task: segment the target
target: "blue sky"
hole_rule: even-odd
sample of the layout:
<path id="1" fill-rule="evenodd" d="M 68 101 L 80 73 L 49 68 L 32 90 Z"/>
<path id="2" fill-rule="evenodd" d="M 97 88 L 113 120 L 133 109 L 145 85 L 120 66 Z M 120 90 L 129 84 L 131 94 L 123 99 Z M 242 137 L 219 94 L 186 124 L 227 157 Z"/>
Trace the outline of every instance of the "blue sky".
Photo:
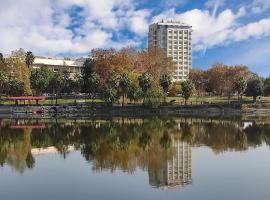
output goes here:
<path id="1" fill-rule="evenodd" d="M 6 54 L 15 49 L 22 48 L 33 51 L 37 55 L 60 56 L 87 56 L 92 48 L 115 48 L 119 49 L 128 45 L 140 48 L 145 48 L 147 44 L 147 33 L 149 24 L 163 19 L 177 20 L 193 25 L 193 67 L 205 69 L 209 68 L 213 63 L 220 62 L 231 65 L 242 64 L 247 65 L 253 71 L 265 76 L 270 75 L 270 65 L 269 61 L 270 49 L 270 0 L 147 0 L 42 0 L 0 0 L 0 16 L 1 20 L 0 27 L 0 52 Z"/>

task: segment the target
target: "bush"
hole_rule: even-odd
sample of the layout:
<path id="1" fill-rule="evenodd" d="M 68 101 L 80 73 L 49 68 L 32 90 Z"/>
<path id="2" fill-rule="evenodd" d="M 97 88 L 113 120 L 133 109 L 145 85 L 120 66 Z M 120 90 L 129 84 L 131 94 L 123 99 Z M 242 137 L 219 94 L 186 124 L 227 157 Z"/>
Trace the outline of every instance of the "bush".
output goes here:
<path id="1" fill-rule="evenodd" d="M 109 105 L 111 105 L 119 99 L 119 95 L 117 90 L 116 89 L 109 86 L 107 86 L 104 91 L 103 96 L 104 101 Z"/>
<path id="2" fill-rule="evenodd" d="M 173 81 L 172 86 L 169 90 L 168 92 L 168 96 L 172 97 L 179 96 L 181 91 L 181 83 L 179 82 L 174 82 Z"/>
<path id="3" fill-rule="evenodd" d="M 150 88 L 147 92 L 145 98 L 145 105 L 149 106 L 153 108 L 154 108 L 158 107 L 161 103 L 163 101 L 164 97 L 163 91 L 161 87 L 158 87 L 154 88 Z"/>

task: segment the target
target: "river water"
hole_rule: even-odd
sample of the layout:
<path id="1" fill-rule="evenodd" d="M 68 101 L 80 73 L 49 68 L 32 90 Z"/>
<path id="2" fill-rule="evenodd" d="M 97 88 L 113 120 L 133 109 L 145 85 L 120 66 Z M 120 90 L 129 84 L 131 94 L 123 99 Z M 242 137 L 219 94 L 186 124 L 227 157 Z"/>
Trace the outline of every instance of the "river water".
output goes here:
<path id="1" fill-rule="evenodd" d="M 211 119 L 189 118 L 152 118 L 138 119 L 117 118 L 108 120 L 100 119 L 78 119 L 74 120 L 60 119 L 14 119 L 0 119 L 0 199 L 7 200 L 23 200 L 36 199 L 40 200 L 69 199 L 84 200 L 88 199 L 107 200 L 140 200 L 188 199 L 197 200 L 225 200 L 229 199 L 242 200 L 254 199 L 259 200 L 270 200 L 270 119 Z"/>

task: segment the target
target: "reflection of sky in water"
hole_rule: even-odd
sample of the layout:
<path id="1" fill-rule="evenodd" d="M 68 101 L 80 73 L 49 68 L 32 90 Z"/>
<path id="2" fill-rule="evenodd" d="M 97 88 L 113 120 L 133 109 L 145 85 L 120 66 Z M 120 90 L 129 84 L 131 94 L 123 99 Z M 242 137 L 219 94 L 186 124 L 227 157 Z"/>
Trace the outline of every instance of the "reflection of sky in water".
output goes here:
<path id="1" fill-rule="evenodd" d="M 108 171 L 93 172 L 91 169 L 93 163 L 87 163 L 79 152 L 72 152 L 65 160 L 56 154 L 51 154 L 36 157 L 37 164 L 33 170 L 27 171 L 21 175 L 13 172 L 10 168 L 5 167 L 0 170 L 0 189 L 1 199 L 30 199 L 124 199 L 218 199 L 268 199 L 270 192 L 268 188 L 270 176 L 268 170 L 270 169 L 269 154 L 269 147 L 263 146 L 255 149 L 251 149 L 246 152 L 232 152 L 221 154 L 214 154 L 209 148 L 205 147 L 193 148 L 192 153 L 192 168 L 193 184 L 179 190 L 158 190 L 149 186 L 147 171 L 137 169 L 132 175 L 118 170 L 112 173 Z"/>
<path id="2" fill-rule="evenodd" d="M 180 125 L 180 131 L 182 135 L 186 132 L 193 132 L 199 130 L 202 135 L 194 134 L 192 147 L 171 131 L 172 127 L 165 129 L 173 136 L 168 149 L 164 151 L 160 146 L 159 138 L 164 138 L 163 132 L 151 137 L 152 147 L 139 153 L 136 145 L 131 147 L 136 149 L 131 151 L 128 155 L 123 156 L 126 151 L 115 152 L 107 150 L 99 155 L 89 153 L 90 161 L 87 161 L 82 153 L 69 147 L 67 155 L 56 153 L 54 148 L 50 148 L 48 152 L 37 153 L 36 148 L 31 148 L 35 160 L 33 168 L 25 169 L 21 174 L 7 162 L 0 169 L 0 199 L 42 199 L 108 199 L 176 199 L 233 199 L 240 200 L 253 199 L 264 200 L 270 198 L 270 191 L 267 187 L 270 183 L 270 173 L 269 146 L 262 143 L 258 137 L 266 139 L 268 127 L 264 125 L 256 128 L 249 126 L 249 130 L 243 140 L 248 144 L 242 151 L 243 141 L 240 144 L 234 140 L 240 140 L 244 137 L 237 131 L 243 131 L 244 123 L 231 123 L 231 126 L 213 125 L 215 126 L 190 126 Z M 190 173 L 190 181 L 184 186 L 173 189 L 168 187 L 168 178 L 173 165 L 175 170 L 173 174 L 183 181 L 183 171 Z M 123 160 L 117 160 L 117 156 L 121 156 L 128 160 L 127 164 L 133 163 L 132 171 L 125 171 L 118 162 Z M 134 137 L 130 142 L 141 141 L 145 146 L 145 140 Z M 110 164 L 116 164 L 117 168 L 110 169 Z M 208 146 L 201 147 L 202 141 Z M 100 164 L 107 161 L 102 169 Z M 23 134 L 25 144 L 25 140 L 30 139 Z M 184 164 L 190 164 L 190 170 Z M 32 140 L 36 133 L 32 132 Z M 214 132 L 220 132 L 219 136 Z"/>

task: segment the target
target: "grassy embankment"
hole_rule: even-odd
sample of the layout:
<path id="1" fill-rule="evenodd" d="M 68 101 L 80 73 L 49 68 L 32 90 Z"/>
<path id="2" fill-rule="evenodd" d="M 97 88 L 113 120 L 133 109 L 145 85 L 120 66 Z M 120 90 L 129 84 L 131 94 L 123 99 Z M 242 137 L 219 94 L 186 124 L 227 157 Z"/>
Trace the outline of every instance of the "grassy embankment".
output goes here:
<path id="1" fill-rule="evenodd" d="M 189 105 L 198 105 L 203 103 L 206 104 L 223 104 L 221 105 L 228 104 L 238 101 L 237 97 L 233 97 L 229 99 L 227 98 L 229 97 L 211 96 L 201 98 L 195 97 L 190 98 L 188 102 L 186 103 Z M 58 105 L 91 105 L 92 101 L 91 99 L 77 99 L 75 104 L 75 99 L 69 98 L 70 99 L 64 98 L 59 98 L 58 101 Z M 259 97 L 255 106 L 265 108 L 270 108 L 270 97 Z M 185 103 L 184 102 L 183 98 L 179 97 L 167 97 L 166 102 L 173 102 L 174 105 L 182 105 Z M 243 105 L 247 107 L 253 107 L 254 105 L 252 101 L 252 97 L 243 97 Z M 55 99 L 47 99 L 44 101 L 40 101 L 39 104 L 46 105 L 55 105 Z M 15 104 L 15 102 L 9 101 L 2 99 L 2 104 L 6 105 L 10 105 Z M 100 99 L 96 99 L 92 102 L 99 103 L 104 102 Z M 33 101 L 29 102 L 34 105 L 35 105 L 36 101 Z M 20 105 L 25 104 L 21 100 Z M 121 98 L 118 103 L 121 104 Z M 27 101 L 26 104 L 28 103 Z"/>

